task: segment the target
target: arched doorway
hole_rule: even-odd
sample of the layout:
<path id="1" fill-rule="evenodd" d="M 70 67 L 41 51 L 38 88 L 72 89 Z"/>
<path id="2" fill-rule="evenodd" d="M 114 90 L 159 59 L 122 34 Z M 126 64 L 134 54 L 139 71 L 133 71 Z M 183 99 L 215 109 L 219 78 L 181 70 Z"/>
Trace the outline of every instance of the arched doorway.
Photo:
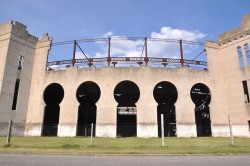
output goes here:
<path id="1" fill-rule="evenodd" d="M 176 114 L 175 105 L 174 105 L 177 100 L 178 96 L 177 90 L 175 86 L 171 83 L 166 81 L 161 81 L 163 82 L 159 82 L 154 88 L 153 95 L 155 100 L 158 104 L 157 109 L 157 115 L 158 131 L 158 135 L 160 138 L 161 134 L 161 114 L 163 114 L 164 120 L 164 136 L 167 137 L 172 137 L 176 136 Z"/>
<path id="2" fill-rule="evenodd" d="M 210 112 L 209 105 L 211 100 L 211 96 L 209 88 L 205 85 L 201 83 L 196 83 L 191 89 L 190 95 L 192 100 L 195 105 L 195 118 L 197 130 L 197 136 L 200 137 L 204 137 L 211 136 L 211 127 Z"/>
<path id="3" fill-rule="evenodd" d="M 42 136 L 57 136 L 58 127 L 60 111 L 60 107 L 59 105 L 63 99 L 64 95 L 64 91 L 62 86 L 60 84 L 56 83 L 51 83 L 53 84 L 48 85 L 44 91 L 43 98 L 44 96 L 44 101 L 46 104 L 44 111 L 44 116 L 42 132 Z"/>
<path id="4" fill-rule="evenodd" d="M 95 135 L 96 115 L 96 109 L 97 111 L 96 102 L 99 100 L 100 96 L 100 90 L 99 86 L 95 83 L 90 81 L 89 81 L 82 83 L 78 88 L 76 93 L 76 97 L 78 101 L 80 104 L 78 108 L 78 114 L 77 127 L 77 131 L 76 135 L 79 136 L 90 136 L 91 134 L 91 125 L 93 122 L 94 127 L 93 130 L 93 134 Z"/>
<path id="5" fill-rule="evenodd" d="M 140 91 L 138 87 L 134 82 L 130 81 L 121 81 L 123 82 L 118 83 L 114 90 L 114 97 L 118 104 L 117 109 L 117 137 L 127 137 L 136 136 L 137 134 L 137 109 L 135 104 L 139 99 L 140 95 Z"/>

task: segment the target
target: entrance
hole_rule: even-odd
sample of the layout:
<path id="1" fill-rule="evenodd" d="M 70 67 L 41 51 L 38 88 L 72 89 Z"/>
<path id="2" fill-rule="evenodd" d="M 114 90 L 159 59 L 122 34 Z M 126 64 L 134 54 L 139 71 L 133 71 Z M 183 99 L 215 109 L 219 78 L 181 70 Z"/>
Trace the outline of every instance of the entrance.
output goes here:
<path id="1" fill-rule="evenodd" d="M 44 116 L 42 132 L 42 136 L 57 136 L 58 127 L 60 111 L 60 107 L 59 105 L 63 99 L 64 95 L 64 91 L 62 86 L 60 84 L 56 83 L 51 83 L 53 84 L 48 85 L 44 91 L 44 101 L 46 104 L 44 111 Z"/>
<path id="2" fill-rule="evenodd" d="M 136 136 L 137 134 L 137 108 L 135 104 L 139 99 L 140 95 L 140 91 L 138 87 L 134 82 L 130 81 L 123 81 L 119 83 L 118 83 L 114 91 L 114 97 L 118 104 L 117 109 L 117 137 L 129 137 Z"/>
<path id="3" fill-rule="evenodd" d="M 153 93 L 155 101 L 158 103 L 157 109 L 157 113 L 158 133 L 158 137 L 161 137 L 161 114 L 163 114 L 164 120 L 164 136 L 167 137 L 175 137 L 176 135 L 176 114 L 175 105 L 174 105 L 177 99 L 178 95 L 176 87 L 171 83 L 166 81 L 162 81 L 155 86 Z"/>
<path id="4" fill-rule="evenodd" d="M 99 100 L 100 96 L 100 90 L 99 86 L 95 83 L 90 81 L 89 81 L 82 83 L 78 88 L 76 93 L 76 97 L 78 101 L 80 104 L 78 108 L 78 114 L 77 127 L 77 131 L 76 135 L 79 136 L 90 136 L 91 134 L 91 125 L 93 122 L 93 135 L 95 135 L 96 115 L 96 109 L 97 111 L 96 102 Z"/>
<path id="5" fill-rule="evenodd" d="M 195 118 L 197 130 L 197 137 L 207 137 L 212 135 L 211 131 L 211 127 L 210 112 L 209 105 L 211 100 L 211 96 L 209 88 L 205 85 L 201 83 L 196 83 L 191 89 L 190 95 L 192 100 L 195 105 Z"/>

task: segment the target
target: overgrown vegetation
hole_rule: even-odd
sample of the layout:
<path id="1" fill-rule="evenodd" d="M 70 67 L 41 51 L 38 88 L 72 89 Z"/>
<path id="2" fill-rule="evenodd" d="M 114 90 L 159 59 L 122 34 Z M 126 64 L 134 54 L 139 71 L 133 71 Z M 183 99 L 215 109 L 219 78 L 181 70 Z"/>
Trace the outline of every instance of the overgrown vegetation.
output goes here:
<path id="1" fill-rule="evenodd" d="M 0 137 L 0 153 L 17 153 L 40 154 L 71 154 L 75 155 L 90 154 L 250 154 L 250 138 L 235 138 L 235 145 L 230 145 L 230 138 L 165 138 L 165 145 L 163 148 L 161 145 L 161 139 L 159 138 L 93 138 L 93 145 L 91 145 L 89 137 L 72 137 L 74 138 L 67 137 L 12 137 L 10 145 L 6 146 L 5 143 L 5 137 Z"/>

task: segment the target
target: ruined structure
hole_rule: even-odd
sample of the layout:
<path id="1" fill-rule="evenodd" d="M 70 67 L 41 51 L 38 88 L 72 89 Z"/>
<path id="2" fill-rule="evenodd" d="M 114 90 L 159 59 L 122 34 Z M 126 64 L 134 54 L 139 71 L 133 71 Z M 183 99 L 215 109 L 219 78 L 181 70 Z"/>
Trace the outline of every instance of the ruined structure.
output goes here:
<path id="1" fill-rule="evenodd" d="M 9 119 L 13 120 L 12 132 L 14 135 L 39 136 L 47 135 L 64 136 L 89 135 L 90 124 L 94 123 L 94 135 L 100 137 L 118 137 L 122 136 L 157 137 L 161 134 L 160 125 L 160 115 L 164 114 L 165 136 L 189 137 L 206 136 L 229 136 L 228 115 L 231 116 L 234 136 L 250 137 L 250 101 L 249 96 L 250 74 L 250 54 L 249 50 L 250 38 L 250 14 L 244 16 L 240 26 L 218 36 L 217 42 L 207 41 L 204 46 L 207 54 L 207 70 L 194 70 L 183 64 L 192 62 L 184 59 L 180 59 L 181 66 L 174 68 L 153 67 L 149 65 L 150 59 L 146 56 L 138 67 L 115 67 L 111 66 L 99 67 L 80 68 L 74 65 L 75 59 L 69 61 L 73 64 L 62 70 L 48 70 L 47 65 L 48 53 L 51 47 L 52 39 L 46 34 L 39 40 L 27 32 L 25 26 L 17 22 L 10 22 L 0 25 L 0 135 L 6 135 Z M 112 63 L 112 58 L 106 58 L 108 64 Z"/>

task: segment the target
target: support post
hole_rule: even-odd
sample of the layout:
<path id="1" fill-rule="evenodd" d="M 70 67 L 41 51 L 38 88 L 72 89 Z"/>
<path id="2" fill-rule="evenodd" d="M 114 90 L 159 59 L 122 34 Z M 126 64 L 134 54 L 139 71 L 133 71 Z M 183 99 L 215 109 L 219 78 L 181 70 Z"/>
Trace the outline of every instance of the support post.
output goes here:
<path id="1" fill-rule="evenodd" d="M 233 132 L 232 131 L 231 118 L 229 114 L 228 116 L 229 124 L 230 138 L 231 145 L 234 145 Z"/>
<path id="2" fill-rule="evenodd" d="M 6 141 L 6 145 L 9 145 L 10 144 L 11 136 L 12 122 L 12 120 L 10 120 L 9 123 L 7 136 Z"/>
<path id="3" fill-rule="evenodd" d="M 180 45 L 180 49 L 181 61 L 181 65 L 183 68 L 184 64 L 183 51 L 182 44 L 182 40 L 179 41 Z"/>
<path id="4" fill-rule="evenodd" d="M 161 115 L 161 132 L 162 142 L 162 146 L 165 146 L 164 135 L 164 118 L 162 113 Z"/>
<path id="5" fill-rule="evenodd" d="M 91 140 L 90 141 L 92 147 L 93 144 L 93 123 L 91 123 Z"/>
<path id="6" fill-rule="evenodd" d="M 84 130 L 85 138 L 87 135 L 87 125 L 86 127 L 85 125 Z"/>
<path id="7" fill-rule="evenodd" d="M 75 59 L 76 45 L 76 40 L 74 40 L 74 46 L 73 53 L 72 66 L 76 65 L 75 64 Z"/>
<path id="8" fill-rule="evenodd" d="M 147 67 L 148 61 L 148 57 L 147 44 L 147 38 L 145 38 L 145 63 Z"/>
<path id="9" fill-rule="evenodd" d="M 111 38 L 109 36 L 108 41 L 108 57 L 107 62 L 108 60 L 108 66 L 110 66 L 111 58 L 110 57 L 110 53 L 111 47 L 110 49 L 111 45 Z"/>

